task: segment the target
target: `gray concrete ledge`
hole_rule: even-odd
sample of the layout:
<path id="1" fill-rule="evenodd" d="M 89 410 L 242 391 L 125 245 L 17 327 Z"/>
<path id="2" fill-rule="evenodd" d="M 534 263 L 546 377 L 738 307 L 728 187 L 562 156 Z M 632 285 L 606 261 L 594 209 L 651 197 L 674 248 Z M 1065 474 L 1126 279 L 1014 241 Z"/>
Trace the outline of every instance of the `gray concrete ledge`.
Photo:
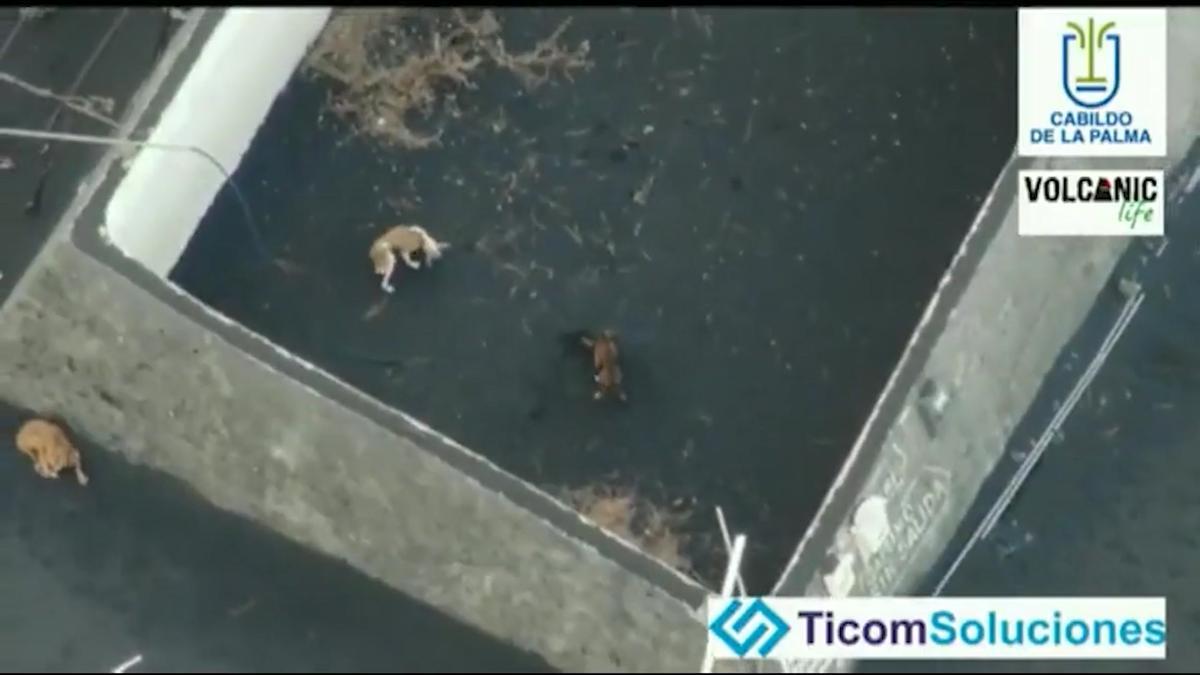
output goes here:
<path id="1" fill-rule="evenodd" d="M 142 464 L 178 476 L 219 507 L 256 520 L 300 542 L 348 562 L 364 572 L 477 627 L 545 657 L 552 665 L 565 670 L 677 671 L 692 668 L 703 648 L 704 630 L 687 605 L 559 528 L 434 456 L 419 440 L 387 429 L 283 375 L 176 312 L 122 276 L 66 243 L 57 243 L 44 253 L 22 288 L 0 313 L 0 358 L 9 366 L 0 378 L 0 396 L 33 409 L 63 415 L 82 433 Z"/>
<path id="2" fill-rule="evenodd" d="M 569 671 L 689 672 L 699 664 L 707 635 L 696 613 L 707 591 L 659 562 L 587 522 L 561 503 L 412 419 L 382 406 L 214 313 L 107 244 L 100 233 L 104 208 L 122 175 L 115 152 L 105 156 L 57 231 L 0 310 L 0 396 L 20 406 L 62 416 L 79 432 L 137 462 L 182 479 L 217 506 L 269 526 L 296 541 L 346 561 L 370 575 L 473 626 L 544 657 L 552 666 Z M 132 124 L 144 132 L 165 106 L 220 12 L 210 11 L 169 49 L 175 62 L 150 80 Z"/>

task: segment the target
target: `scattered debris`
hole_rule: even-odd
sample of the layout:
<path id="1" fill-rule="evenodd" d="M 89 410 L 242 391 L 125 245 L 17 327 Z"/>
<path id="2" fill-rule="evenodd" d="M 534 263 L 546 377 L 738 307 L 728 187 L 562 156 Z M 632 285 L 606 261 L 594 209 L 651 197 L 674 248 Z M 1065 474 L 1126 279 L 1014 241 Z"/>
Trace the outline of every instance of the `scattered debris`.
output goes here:
<path id="1" fill-rule="evenodd" d="M 710 15 L 703 15 L 693 8 L 690 11 L 693 21 L 699 30 L 704 34 L 706 39 L 711 40 L 713 36 L 713 17 Z"/>
<path id="2" fill-rule="evenodd" d="M 40 215 L 47 179 L 51 170 L 47 168 L 42 172 L 31 196 L 24 207 L 24 212 L 27 216 L 36 217 Z"/>
<path id="3" fill-rule="evenodd" d="M 493 42 L 482 42 L 481 44 L 498 66 L 508 69 L 519 78 L 528 90 L 536 89 L 548 81 L 555 70 L 559 70 L 568 81 L 573 81 L 571 71 L 577 69 L 586 69 L 591 66 L 587 59 L 590 46 L 586 39 L 574 50 L 564 50 L 559 42 L 572 20 L 568 18 L 548 37 L 538 42 L 533 50 L 515 55 L 508 54 L 501 39 L 497 39 Z M 461 11 L 456 9 L 456 14 L 461 17 Z"/>
<path id="4" fill-rule="evenodd" d="M 1123 277 L 1118 280 L 1117 289 L 1122 295 L 1128 299 L 1131 299 L 1141 292 L 1141 284 L 1135 280 L 1127 277 Z"/>
<path id="5" fill-rule="evenodd" d="M 18 16 L 20 21 L 33 20 L 43 18 L 58 9 L 54 7 L 20 7 L 18 10 Z"/>
<path id="6" fill-rule="evenodd" d="M 747 121 L 743 135 L 742 142 L 746 143 L 750 141 L 753 131 L 753 123 L 756 110 L 752 109 L 747 119 Z"/>
<path id="7" fill-rule="evenodd" d="M 440 143 L 442 131 L 422 132 L 412 128 L 417 116 L 429 123 L 440 107 L 450 116 L 456 91 L 475 89 L 479 70 L 487 64 L 513 73 L 529 91 L 541 86 L 558 71 L 571 80 L 571 71 L 589 68 L 587 40 L 572 48 L 564 48 L 559 42 L 570 23 L 569 19 L 527 53 L 509 53 L 502 36 L 502 25 L 491 10 L 482 10 L 470 19 L 464 11 L 417 8 L 349 9 L 337 11 L 316 42 L 305 62 L 307 70 L 326 77 L 340 85 L 329 103 L 331 110 L 355 127 L 357 133 L 410 149 L 423 149 Z"/>
<path id="8" fill-rule="evenodd" d="M 386 307 L 389 296 L 386 295 L 372 304 L 364 313 L 362 317 L 364 321 L 369 321 L 379 316 Z"/>
<path id="9" fill-rule="evenodd" d="M 656 178 L 656 174 L 650 174 L 643 183 L 641 187 L 634 193 L 632 198 L 634 202 L 641 206 L 645 206 L 650 192 L 654 184 Z"/>
<path id="10" fill-rule="evenodd" d="M 137 654 L 111 670 L 112 673 L 125 673 L 130 668 L 141 663 L 143 657 L 141 654 Z"/>
<path id="11" fill-rule="evenodd" d="M 118 124 L 111 116 L 115 109 L 115 102 L 111 97 L 91 96 L 64 96 L 57 94 L 52 91 L 29 83 L 8 73 L 0 72 L 0 81 L 14 86 L 30 94 L 44 98 L 55 100 L 72 110 L 104 124 L 114 129 L 118 128 Z"/>
<path id="12" fill-rule="evenodd" d="M 239 617 L 252 609 L 256 606 L 258 601 L 257 598 L 252 597 L 240 605 L 239 605 L 228 610 L 227 615 L 232 618 Z"/>
<path id="13" fill-rule="evenodd" d="M 600 484 L 595 484 L 569 491 L 565 500 L 582 515 L 598 526 L 627 541 L 668 565 L 686 574 L 693 574 L 692 562 L 684 551 L 689 539 L 680 532 L 684 523 L 690 516 L 690 512 L 673 513 L 656 506 L 648 500 L 638 497 L 632 490 Z"/>
<path id="14" fill-rule="evenodd" d="M 563 224 L 563 228 L 575 243 L 579 246 L 583 246 L 583 238 L 577 225 L 569 225 Z"/>

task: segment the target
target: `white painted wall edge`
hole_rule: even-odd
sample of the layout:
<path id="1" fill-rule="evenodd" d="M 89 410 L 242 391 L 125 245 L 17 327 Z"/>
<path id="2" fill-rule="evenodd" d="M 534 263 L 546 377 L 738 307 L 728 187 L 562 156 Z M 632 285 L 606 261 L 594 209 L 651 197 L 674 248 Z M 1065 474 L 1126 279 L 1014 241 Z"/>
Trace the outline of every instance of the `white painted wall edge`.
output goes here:
<path id="1" fill-rule="evenodd" d="M 155 143 L 195 146 L 208 152 L 232 173 L 237 167 L 278 96 L 295 73 L 307 51 L 330 17 L 331 8 L 232 8 L 227 11 L 161 116 L 148 141 Z M 106 208 L 105 234 L 122 252 L 164 278 L 174 267 L 224 183 L 226 177 L 198 153 L 147 148 L 140 150 Z"/>

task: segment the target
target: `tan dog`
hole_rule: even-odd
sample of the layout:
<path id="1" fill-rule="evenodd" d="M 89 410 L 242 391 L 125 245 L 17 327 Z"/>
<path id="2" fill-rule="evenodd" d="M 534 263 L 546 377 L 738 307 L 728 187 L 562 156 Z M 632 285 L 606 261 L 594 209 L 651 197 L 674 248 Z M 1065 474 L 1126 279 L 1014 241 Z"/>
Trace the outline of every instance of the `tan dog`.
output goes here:
<path id="1" fill-rule="evenodd" d="M 423 253 L 427 268 L 432 266 L 433 262 L 442 256 L 443 252 L 451 246 L 447 243 L 437 241 L 418 225 L 399 225 L 387 230 L 374 241 L 369 251 L 369 256 L 373 263 L 375 273 L 382 277 L 381 289 L 390 294 L 395 291 L 390 281 L 396 267 L 397 250 L 407 266 L 415 270 L 420 268 L 420 263 L 413 259 L 412 255 L 418 251 Z"/>
<path id="2" fill-rule="evenodd" d="M 620 401 L 626 401 L 626 395 L 622 387 L 623 375 L 619 361 L 619 350 L 614 331 L 606 329 L 598 337 L 592 338 L 586 336 L 582 338 L 583 345 L 592 350 L 594 373 L 594 377 L 597 387 L 593 397 L 598 400 L 610 395 L 616 395 Z"/>
<path id="3" fill-rule="evenodd" d="M 83 471 L 81 457 L 78 450 L 71 442 L 64 431 L 58 425 L 39 419 L 32 419 L 23 424 L 16 436 L 16 444 L 19 450 L 32 459 L 36 473 L 44 478 L 57 479 L 61 471 L 69 468 L 73 469 L 78 483 L 82 486 L 87 486 L 88 478 Z"/>

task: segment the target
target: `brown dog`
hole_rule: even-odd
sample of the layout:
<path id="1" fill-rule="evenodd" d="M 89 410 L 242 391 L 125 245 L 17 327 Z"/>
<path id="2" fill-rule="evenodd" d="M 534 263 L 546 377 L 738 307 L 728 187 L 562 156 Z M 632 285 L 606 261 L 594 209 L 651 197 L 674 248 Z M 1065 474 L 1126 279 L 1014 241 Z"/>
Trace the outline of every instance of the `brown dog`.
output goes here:
<path id="1" fill-rule="evenodd" d="M 597 385 L 593 398 L 599 400 L 607 396 L 614 395 L 622 402 L 628 400 L 622 386 L 623 375 L 619 360 L 620 355 L 615 332 L 607 329 L 594 338 L 586 336 L 582 338 L 583 345 L 592 351 L 594 374 L 594 380 Z"/>
<path id="2" fill-rule="evenodd" d="M 82 486 L 87 486 L 88 478 L 83 470 L 80 453 L 67 436 L 63 429 L 54 423 L 39 419 L 33 419 L 24 423 L 17 433 L 16 440 L 17 448 L 33 461 L 35 472 L 44 478 L 57 479 L 61 470 L 72 468 L 78 483 Z"/>

